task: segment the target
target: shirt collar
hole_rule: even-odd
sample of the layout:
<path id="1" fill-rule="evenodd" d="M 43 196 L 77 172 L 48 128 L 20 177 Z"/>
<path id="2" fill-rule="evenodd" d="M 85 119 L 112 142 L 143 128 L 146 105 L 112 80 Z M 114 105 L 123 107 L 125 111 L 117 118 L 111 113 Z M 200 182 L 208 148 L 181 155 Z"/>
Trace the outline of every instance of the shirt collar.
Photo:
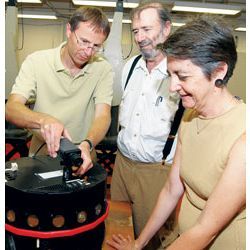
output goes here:
<path id="1" fill-rule="evenodd" d="M 56 48 L 55 55 L 55 67 L 57 72 L 60 71 L 61 71 L 65 70 L 65 66 L 63 64 L 61 60 L 61 51 L 62 47 L 64 47 L 66 43 L 67 42 L 62 42 L 64 43 L 61 43 L 59 47 Z"/>
<path id="2" fill-rule="evenodd" d="M 152 70 L 154 71 L 158 71 L 162 74 L 166 76 L 168 76 L 167 69 L 167 59 L 166 57 Z M 146 62 L 144 58 L 142 57 L 141 57 L 135 67 L 136 69 L 139 68 L 140 68 L 146 72 L 148 72 L 146 65 Z"/>
<path id="3" fill-rule="evenodd" d="M 168 76 L 167 69 L 167 58 L 166 57 L 156 66 L 155 70 L 159 70 L 160 72 L 166 76 Z"/>

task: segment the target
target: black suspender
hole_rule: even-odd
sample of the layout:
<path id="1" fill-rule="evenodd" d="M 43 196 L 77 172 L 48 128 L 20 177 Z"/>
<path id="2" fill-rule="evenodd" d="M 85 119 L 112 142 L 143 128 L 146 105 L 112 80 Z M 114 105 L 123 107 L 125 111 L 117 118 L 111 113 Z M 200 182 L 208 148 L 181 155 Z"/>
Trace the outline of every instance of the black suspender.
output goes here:
<path id="1" fill-rule="evenodd" d="M 132 64 L 128 74 L 124 88 L 124 90 L 125 90 L 129 80 L 131 76 L 136 65 L 138 61 L 142 56 L 143 55 L 139 55 L 136 57 L 135 58 Z"/>
<path id="2" fill-rule="evenodd" d="M 165 161 L 171 150 L 175 137 L 176 134 L 181 121 L 182 116 L 184 111 L 184 107 L 182 106 L 182 102 L 180 99 L 178 109 L 176 112 L 171 128 L 169 135 L 164 147 L 163 152 L 162 164 L 164 165 Z M 125 84 L 124 89 L 126 88 L 130 78 L 137 63 L 142 56 L 143 55 L 138 55 L 134 60 L 129 71 Z"/>
<path id="3" fill-rule="evenodd" d="M 164 147 L 163 152 L 162 165 L 166 164 L 165 163 L 165 161 L 171 150 L 175 137 L 176 134 L 178 130 L 181 120 L 184 110 L 185 110 L 182 104 L 182 100 L 180 100 L 179 103 L 178 109 L 175 114 L 173 122 L 171 126 L 171 129 L 168 138 Z"/>

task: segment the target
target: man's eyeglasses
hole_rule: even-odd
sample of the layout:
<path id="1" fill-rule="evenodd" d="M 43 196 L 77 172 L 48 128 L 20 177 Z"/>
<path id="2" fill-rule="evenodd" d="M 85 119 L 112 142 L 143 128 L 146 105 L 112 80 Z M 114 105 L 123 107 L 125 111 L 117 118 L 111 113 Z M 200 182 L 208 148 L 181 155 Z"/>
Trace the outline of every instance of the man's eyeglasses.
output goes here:
<path id="1" fill-rule="evenodd" d="M 94 44 L 95 45 L 91 46 L 91 42 L 90 42 L 87 40 L 83 39 L 79 39 L 76 34 L 74 30 L 73 32 L 76 38 L 76 41 L 79 47 L 82 48 L 90 48 L 95 52 L 101 53 L 104 52 L 104 49 L 102 45 L 98 45 Z"/>

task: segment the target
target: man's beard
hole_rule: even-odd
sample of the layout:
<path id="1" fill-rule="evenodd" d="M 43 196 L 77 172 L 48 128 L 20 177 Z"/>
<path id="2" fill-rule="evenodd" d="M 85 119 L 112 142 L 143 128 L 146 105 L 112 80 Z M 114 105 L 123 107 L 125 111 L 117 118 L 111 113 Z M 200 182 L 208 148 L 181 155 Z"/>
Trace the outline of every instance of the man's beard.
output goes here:
<path id="1" fill-rule="evenodd" d="M 143 58 L 147 60 L 152 59 L 156 57 L 160 54 L 160 51 L 155 49 L 149 49 L 151 50 L 147 49 L 141 49 L 140 51 L 143 57 Z"/>
<path id="2" fill-rule="evenodd" d="M 138 43 L 140 51 L 143 57 L 143 58 L 147 60 L 152 59 L 158 56 L 161 52 L 161 51 L 155 48 L 154 49 L 153 43 L 153 40 L 147 39 L 145 40 L 141 41 L 143 42 Z M 150 45 L 153 47 L 152 49 L 145 49 L 142 47 Z M 156 38 L 155 40 L 159 39 L 162 34 L 161 32 Z"/>

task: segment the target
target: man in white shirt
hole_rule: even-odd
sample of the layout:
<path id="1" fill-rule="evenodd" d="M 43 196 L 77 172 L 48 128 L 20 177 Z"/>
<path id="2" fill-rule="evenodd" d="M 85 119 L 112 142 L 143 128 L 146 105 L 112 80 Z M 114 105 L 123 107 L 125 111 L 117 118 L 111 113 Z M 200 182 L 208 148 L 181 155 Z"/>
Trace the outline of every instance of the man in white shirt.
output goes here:
<path id="1" fill-rule="evenodd" d="M 111 200 L 128 201 L 131 203 L 135 236 L 137 238 L 147 221 L 157 200 L 158 195 L 164 184 L 168 174 L 175 147 L 175 142 L 170 154 L 166 160 L 166 164 L 162 165 L 162 153 L 170 131 L 172 122 L 179 103 L 179 97 L 169 92 L 169 84 L 168 75 L 166 71 L 167 65 L 167 58 L 160 50 L 156 49 L 157 45 L 164 42 L 170 33 L 171 25 L 169 14 L 166 8 L 160 3 L 153 2 L 139 5 L 132 13 L 132 31 L 134 34 L 134 38 L 140 50 L 142 56 L 136 64 L 129 80 L 126 86 L 126 80 L 135 57 L 134 57 L 127 62 L 123 70 L 122 81 L 124 92 L 120 106 L 119 121 L 121 129 L 118 135 L 118 150 L 113 173 L 111 187 Z M 155 237 L 146 248 L 154 250 L 161 246 L 159 237 Z"/>

